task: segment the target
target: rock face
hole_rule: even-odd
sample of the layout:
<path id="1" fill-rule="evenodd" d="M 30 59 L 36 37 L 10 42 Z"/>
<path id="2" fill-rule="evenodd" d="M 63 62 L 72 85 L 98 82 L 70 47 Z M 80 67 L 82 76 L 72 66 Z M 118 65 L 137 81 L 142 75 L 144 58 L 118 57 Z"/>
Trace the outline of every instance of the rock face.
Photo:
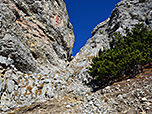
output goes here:
<path id="1" fill-rule="evenodd" d="M 71 58 L 72 50 L 74 41 L 74 37 L 71 23 L 69 22 L 69 18 L 66 10 L 65 5 L 63 0 L 46 1 L 44 0 L 40 1 L 30 0 L 1 0 L 0 5 L 0 39 L 1 55 L 3 55 L 3 57 L 10 57 L 14 62 L 14 66 L 19 70 L 23 72 L 35 71 L 37 66 L 40 64 L 49 64 L 57 66 L 61 66 L 64 62 L 65 61 L 69 61 Z"/>
<path id="2" fill-rule="evenodd" d="M 55 90 L 54 86 L 61 82 L 62 86 L 66 84 L 62 79 L 65 77 L 59 77 L 56 72 L 57 70 L 64 69 L 69 61 L 71 60 L 72 50 L 74 41 L 73 28 L 69 20 L 69 19 L 65 4 L 63 0 L 15 0 L 0 0 L 0 110 L 5 111 L 9 109 L 17 106 L 22 107 L 33 102 L 37 99 L 50 98 L 54 96 Z"/>
<path id="3" fill-rule="evenodd" d="M 118 83 L 95 92 L 92 91 L 96 83 L 90 83 L 91 77 L 87 71 L 92 59 L 97 53 L 99 49 L 110 48 L 108 43 L 111 39 L 111 34 L 116 31 L 124 34 L 123 29 L 127 27 L 131 28 L 138 23 L 144 23 L 152 30 L 152 0 L 123 0 L 117 4 L 110 17 L 105 21 L 99 24 L 92 32 L 92 38 L 89 39 L 87 43 L 74 58 L 75 59 L 71 60 L 72 49 L 74 41 L 74 37 L 71 22 L 70 24 L 66 8 L 63 0 L 1 0 L 0 3 L 0 113 L 15 113 L 19 114 L 58 113 L 86 113 L 90 114 L 95 113 L 108 114 L 114 114 L 124 113 L 128 114 L 141 113 L 145 113 L 150 114 L 152 111 L 152 87 L 151 83 L 152 79 L 151 73 L 152 69 L 150 69 L 143 74 L 140 74 L 139 79 L 129 80 Z"/>
<path id="4" fill-rule="evenodd" d="M 148 98 L 147 102 L 152 99 L 148 97 L 151 96 L 152 92 L 151 91 L 152 86 L 149 82 L 151 81 L 151 74 L 150 72 L 150 77 L 143 74 L 140 75 L 145 76 L 140 84 L 135 80 L 130 83 L 134 85 L 130 85 L 129 86 L 130 82 L 129 80 L 125 82 L 126 86 L 122 84 L 120 85 L 115 84 L 117 85 L 115 86 L 120 86 L 121 90 L 120 91 L 119 87 L 117 92 L 117 87 L 113 89 L 109 89 L 114 87 L 109 86 L 102 90 L 93 93 L 89 93 L 92 89 L 93 86 L 93 88 L 97 85 L 94 83 L 89 83 L 91 79 L 91 78 L 87 72 L 87 70 L 91 62 L 92 58 L 98 54 L 99 49 L 108 48 L 109 48 L 109 44 L 108 43 L 111 39 L 111 35 L 115 32 L 119 32 L 125 35 L 124 30 L 126 27 L 131 28 L 136 24 L 141 23 L 143 23 L 149 27 L 149 29 L 152 29 L 152 1 L 150 0 L 121 0 L 116 6 L 111 15 L 106 21 L 102 22 L 98 25 L 96 26 L 92 32 L 92 38 L 89 39 L 86 44 L 75 57 L 71 62 L 70 67 L 73 68 L 76 80 L 75 81 L 75 86 L 78 86 L 72 92 L 73 96 L 79 96 L 79 97 L 76 98 L 81 98 L 80 95 L 78 95 L 77 90 L 81 91 L 82 95 L 81 94 L 82 98 L 83 103 L 79 107 L 81 113 L 93 113 L 108 114 L 106 113 L 115 114 L 124 113 L 128 114 L 133 113 L 131 114 L 138 113 L 146 113 L 148 114 L 152 112 L 152 106 L 150 102 L 149 105 L 144 106 L 142 101 L 141 103 L 142 98 Z M 87 85 L 92 88 L 88 91 L 85 86 L 82 87 L 80 82 L 83 82 L 84 86 L 85 85 Z M 138 95 L 135 101 L 133 100 L 135 96 L 133 95 L 137 94 L 139 94 Z M 142 86 L 147 82 L 148 88 L 143 88 L 146 86 Z M 141 91 L 145 93 L 143 97 L 140 93 Z M 108 90 L 108 94 L 103 91 L 107 89 Z M 81 90 L 87 90 L 84 94 Z M 127 95 L 132 94 L 131 97 Z M 139 88 L 136 87 L 138 86 Z M 127 89 L 124 88 L 126 87 Z M 118 100 L 121 99 L 120 101 Z M 124 103 L 119 103 L 122 102 Z"/>
<path id="5" fill-rule="evenodd" d="M 151 29 L 152 29 L 152 1 L 150 0 L 121 0 L 116 6 L 111 15 L 106 21 L 102 22 L 96 26 L 92 32 L 92 38 L 88 40 L 86 45 L 82 48 L 76 57 L 77 58 L 82 57 L 80 58 L 87 56 L 87 55 L 91 56 L 95 56 L 99 50 L 99 49 L 103 49 L 103 47 L 108 48 L 110 48 L 109 47 L 108 43 L 111 38 L 111 34 L 115 32 L 119 32 L 123 34 L 124 34 L 124 29 L 127 27 L 131 28 L 136 24 L 140 23 L 144 23 L 146 25 Z"/>

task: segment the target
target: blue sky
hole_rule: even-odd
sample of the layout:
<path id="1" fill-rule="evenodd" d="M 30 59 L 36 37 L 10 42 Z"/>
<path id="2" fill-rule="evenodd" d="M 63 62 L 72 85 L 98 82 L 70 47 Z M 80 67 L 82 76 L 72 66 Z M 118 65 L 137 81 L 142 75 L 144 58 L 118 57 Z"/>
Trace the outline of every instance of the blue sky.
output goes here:
<path id="1" fill-rule="evenodd" d="M 112 11 L 115 7 L 115 5 L 121 0 L 64 0 L 66 4 L 68 12 L 70 19 L 71 24 L 72 22 L 75 38 L 75 43 L 73 49 L 73 56 L 85 45 L 88 39 L 92 36 L 91 33 L 91 32 L 96 25 L 105 20 L 110 16 Z"/>

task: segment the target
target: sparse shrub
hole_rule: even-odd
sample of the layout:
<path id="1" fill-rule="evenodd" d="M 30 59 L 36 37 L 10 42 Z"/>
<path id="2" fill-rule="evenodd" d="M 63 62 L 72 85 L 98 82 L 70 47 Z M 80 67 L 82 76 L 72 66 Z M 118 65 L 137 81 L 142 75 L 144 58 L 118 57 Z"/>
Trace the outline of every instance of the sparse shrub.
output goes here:
<path id="1" fill-rule="evenodd" d="M 110 49 L 105 50 L 101 51 L 101 49 L 98 53 L 98 56 L 94 57 L 92 61 L 91 67 L 89 69 L 89 73 L 93 78 L 97 80 L 109 82 L 111 80 L 113 81 L 118 79 L 122 77 L 124 75 L 128 75 L 133 76 L 141 69 L 143 65 L 148 63 L 152 61 L 152 30 L 150 30 L 143 24 L 138 24 L 131 30 L 130 31 L 127 27 L 126 30 L 126 34 L 127 35 L 123 36 L 119 33 L 114 33 L 112 37 L 112 41 L 110 43 Z"/>

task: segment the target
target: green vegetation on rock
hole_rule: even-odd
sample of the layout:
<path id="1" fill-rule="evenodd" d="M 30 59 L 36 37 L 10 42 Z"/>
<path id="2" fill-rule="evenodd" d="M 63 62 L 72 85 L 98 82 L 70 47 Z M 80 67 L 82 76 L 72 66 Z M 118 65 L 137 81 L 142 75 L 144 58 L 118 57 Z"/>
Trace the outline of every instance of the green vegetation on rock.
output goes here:
<path id="1" fill-rule="evenodd" d="M 119 33 L 114 33 L 112 37 L 112 41 L 110 43 L 110 49 L 105 50 L 105 48 L 102 52 L 101 49 L 98 54 L 98 56 L 93 58 L 91 66 L 89 69 L 89 74 L 95 79 L 101 81 L 117 80 L 121 78 L 122 76 L 126 75 L 133 76 L 141 70 L 142 70 L 143 67 L 142 66 L 152 61 L 152 30 L 150 30 L 143 24 L 138 24 L 131 30 L 127 28 L 126 29 L 126 35 L 124 36 Z"/>

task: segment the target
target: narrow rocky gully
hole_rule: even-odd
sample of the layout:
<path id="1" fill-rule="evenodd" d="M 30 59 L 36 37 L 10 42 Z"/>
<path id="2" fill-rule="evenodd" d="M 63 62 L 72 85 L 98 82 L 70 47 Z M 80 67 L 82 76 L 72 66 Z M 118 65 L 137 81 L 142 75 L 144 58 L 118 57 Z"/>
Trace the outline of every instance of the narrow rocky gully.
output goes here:
<path id="1" fill-rule="evenodd" d="M 122 0 L 117 4 L 109 18 L 103 22 L 99 23 L 92 32 L 92 37 L 88 40 L 86 44 L 75 57 L 72 57 L 72 51 L 74 40 L 73 27 L 69 20 L 68 14 L 64 0 L 0 0 L 0 114 L 152 114 L 152 70 L 151 66 L 146 67 L 140 74 L 137 74 L 135 78 L 130 79 L 126 77 L 124 80 L 106 86 L 102 88 L 97 88 L 97 83 L 92 81 L 92 77 L 89 75 L 88 70 L 92 61 L 93 57 L 98 55 L 98 50 L 109 49 L 109 42 L 111 39 L 111 34 L 115 32 L 119 32 L 124 35 L 125 35 L 124 29 L 127 27 L 131 29 L 135 24 L 142 23 L 152 30 L 152 0 Z"/>

